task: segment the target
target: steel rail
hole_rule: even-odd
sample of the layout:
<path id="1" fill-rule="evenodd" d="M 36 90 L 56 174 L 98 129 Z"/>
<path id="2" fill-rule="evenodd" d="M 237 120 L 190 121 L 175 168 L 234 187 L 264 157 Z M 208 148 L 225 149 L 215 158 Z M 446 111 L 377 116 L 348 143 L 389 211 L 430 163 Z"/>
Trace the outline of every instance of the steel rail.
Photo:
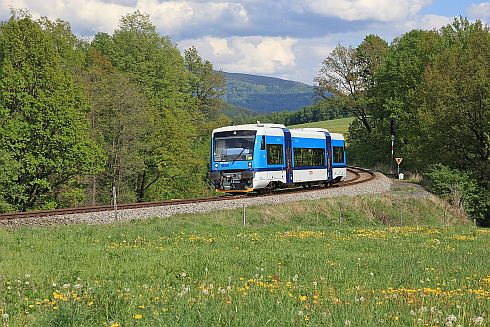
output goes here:
<path id="1" fill-rule="evenodd" d="M 16 212 L 0 214 L 0 220 L 8 220 L 24 218 L 32 218 L 53 216 L 74 214 L 100 212 L 105 211 L 110 211 L 114 210 L 114 205 L 101 205 L 99 206 L 89 206 L 83 207 L 33 211 L 25 212 Z M 121 204 L 117 205 L 118 210 L 132 209 L 136 209 L 149 207 L 164 206 L 210 202 L 232 200 L 250 197 L 247 195 L 226 195 L 224 196 L 219 196 L 199 198 L 189 199 L 183 199 L 159 201 L 137 203 Z M 348 166 L 347 169 L 356 176 L 349 180 L 332 185 L 334 187 L 342 187 L 362 183 L 375 179 L 375 174 L 368 170 L 361 168 Z M 307 189 L 301 187 L 297 188 L 280 190 L 264 195 L 273 195 L 294 192 L 314 191 L 319 189 L 321 187 L 311 187 Z M 370 176 L 367 178 L 361 178 L 361 173 L 366 173 Z"/>

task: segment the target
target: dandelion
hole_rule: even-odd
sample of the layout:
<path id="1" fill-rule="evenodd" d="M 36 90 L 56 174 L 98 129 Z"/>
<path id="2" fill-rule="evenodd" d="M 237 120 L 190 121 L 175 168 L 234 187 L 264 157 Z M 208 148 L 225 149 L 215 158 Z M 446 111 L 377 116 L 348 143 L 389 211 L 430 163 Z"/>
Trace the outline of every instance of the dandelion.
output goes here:
<path id="1" fill-rule="evenodd" d="M 307 300 L 307 296 L 305 295 L 300 295 L 299 298 L 301 302 L 305 302 Z"/>
<path id="2" fill-rule="evenodd" d="M 293 282 L 297 282 L 298 280 L 298 276 L 296 273 L 293 278 L 292 277 Z"/>
<path id="3" fill-rule="evenodd" d="M 416 312 L 413 310 L 412 311 L 411 309 L 410 314 L 414 316 L 416 315 Z"/>
<path id="4" fill-rule="evenodd" d="M 454 315 L 453 314 L 449 315 L 446 319 L 446 321 L 453 322 L 455 322 L 457 319 L 458 318 Z"/>
<path id="5" fill-rule="evenodd" d="M 345 320 L 344 325 L 347 326 L 351 326 L 351 324 L 352 324 L 350 320 Z"/>
<path id="6" fill-rule="evenodd" d="M 204 295 L 208 295 L 209 294 L 209 290 L 207 289 L 203 289 L 202 292 Z"/>
<path id="7" fill-rule="evenodd" d="M 303 311 L 300 310 L 298 313 L 299 316 L 303 316 L 304 315 Z"/>
<path id="8" fill-rule="evenodd" d="M 372 272 L 371 271 L 369 275 L 372 277 L 374 276 L 374 273 Z"/>
<path id="9" fill-rule="evenodd" d="M 117 322 L 113 322 L 113 324 L 112 322 L 110 326 L 113 327 L 120 327 L 120 324 Z"/>
<path id="10" fill-rule="evenodd" d="M 479 316 L 480 317 L 473 317 L 472 320 L 475 325 L 481 325 L 483 322 L 483 317 Z"/>
<path id="11" fill-rule="evenodd" d="M 231 291 L 232 287 L 229 285 L 226 287 L 227 291 Z"/>
<path id="12" fill-rule="evenodd" d="M 134 318 L 137 320 L 139 320 L 143 318 L 144 317 L 140 314 L 136 314 L 135 316 L 134 314 Z"/>
<path id="13" fill-rule="evenodd" d="M 66 289 L 68 289 L 70 286 L 70 284 L 66 283 L 64 285 L 63 283 L 63 288 Z"/>
<path id="14" fill-rule="evenodd" d="M 4 320 L 8 320 L 9 316 L 9 314 L 5 313 L 2 315 L 2 317 Z"/>
<path id="15" fill-rule="evenodd" d="M 182 272 L 181 275 L 181 277 L 185 278 L 187 275 L 185 272 Z"/>
<path id="16" fill-rule="evenodd" d="M 30 274 L 26 273 L 25 276 L 25 278 L 30 278 Z"/>

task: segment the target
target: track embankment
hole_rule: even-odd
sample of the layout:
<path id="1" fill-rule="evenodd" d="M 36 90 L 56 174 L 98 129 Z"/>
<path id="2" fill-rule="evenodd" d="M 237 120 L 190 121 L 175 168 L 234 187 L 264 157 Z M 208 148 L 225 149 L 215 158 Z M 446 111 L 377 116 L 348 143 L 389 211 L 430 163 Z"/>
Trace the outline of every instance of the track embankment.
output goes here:
<path id="1" fill-rule="evenodd" d="M 341 196 L 352 196 L 383 193 L 390 191 L 391 181 L 381 173 L 373 173 L 360 168 L 349 167 L 347 180 L 332 187 L 322 188 L 314 188 L 280 191 L 261 196 L 248 196 L 244 195 L 234 196 L 155 202 L 121 205 L 117 209 L 117 218 L 113 206 L 104 206 L 66 209 L 27 213 L 0 214 L 0 227 L 37 226 L 42 226 L 72 224 L 104 224 L 135 219 L 140 219 L 154 217 L 169 217 L 176 214 L 199 213 L 261 205 L 276 204 Z"/>

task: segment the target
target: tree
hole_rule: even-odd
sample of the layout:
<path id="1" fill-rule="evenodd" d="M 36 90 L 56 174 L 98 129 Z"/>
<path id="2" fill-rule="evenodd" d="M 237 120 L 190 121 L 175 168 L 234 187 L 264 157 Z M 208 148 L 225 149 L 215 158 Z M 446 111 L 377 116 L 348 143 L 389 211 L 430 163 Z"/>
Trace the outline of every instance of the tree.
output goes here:
<path id="1" fill-rule="evenodd" d="M 117 188 L 118 199 L 122 202 L 135 202 L 137 198 L 136 193 L 137 176 L 145 169 L 144 162 L 141 152 L 146 150 L 147 143 L 145 138 L 152 131 L 156 113 L 148 105 L 145 97 L 134 84 L 132 84 L 124 73 L 119 72 L 113 67 L 108 58 L 92 48 L 89 52 L 90 69 L 85 73 L 83 79 L 88 100 L 91 106 L 90 116 L 91 120 L 91 130 L 94 136 L 98 141 L 107 156 L 107 161 L 104 171 L 97 175 L 92 175 L 91 188 L 91 196 L 93 205 L 97 202 L 108 203 L 111 198 L 111 191 L 113 186 Z"/>
<path id="2" fill-rule="evenodd" d="M 376 35 L 370 34 L 364 38 L 363 42 L 356 48 L 356 55 L 359 68 L 359 75 L 362 83 L 367 91 L 373 87 L 376 84 L 375 75 L 382 64 L 388 51 L 389 47 L 387 42 Z"/>
<path id="3" fill-rule="evenodd" d="M 412 30 L 393 41 L 371 79 L 373 81 L 369 85 L 367 95 L 370 106 L 370 112 L 375 131 L 376 138 L 370 143 L 366 142 L 365 137 L 360 133 L 355 133 L 360 137 L 359 142 L 352 142 L 357 145 L 350 149 L 355 153 L 358 149 L 360 159 L 370 148 L 373 154 L 371 160 L 388 163 L 392 160 L 388 150 L 390 146 L 390 118 L 396 119 L 397 128 L 396 133 L 395 150 L 398 156 L 408 157 L 411 159 L 405 161 L 407 168 L 416 169 L 421 169 L 424 165 L 421 157 L 417 155 L 419 145 L 426 141 L 420 136 L 420 125 L 416 117 L 417 107 L 417 102 L 420 96 L 419 88 L 423 81 L 423 75 L 426 68 L 440 50 L 442 45 L 440 37 L 436 31 L 430 31 Z M 367 148 L 363 150 L 356 147 L 358 146 Z"/>
<path id="4" fill-rule="evenodd" d="M 197 50 L 194 46 L 185 50 L 184 63 L 191 75 L 190 78 L 190 85 L 192 93 L 198 100 L 198 106 L 201 112 L 208 118 L 216 118 L 216 112 L 222 105 L 222 99 L 225 89 L 225 79 L 222 73 L 214 71 L 212 63 L 207 60 L 203 60 L 199 55 Z"/>
<path id="5" fill-rule="evenodd" d="M 193 194 L 202 190 L 204 186 L 204 177 L 189 180 L 189 176 L 204 175 L 206 165 L 202 157 L 203 142 L 198 132 L 202 119 L 196 100 L 192 95 L 190 83 L 190 74 L 179 51 L 169 38 L 160 36 L 148 16 L 137 11 L 121 18 L 119 26 L 111 37 L 106 34 L 97 34 L 92 44 L 98 50 L 109 57 L 114 67 L 128 76 L 130 81 L 136 85 L 145 95 L 149 106 L 155 109 L 158 114 L 152 129 L 145 136 L 146 147 L 138 153 L 144 161 L 144 168 L 138 174 L 135 187 L 138 201 Z"/>
<path id="6" fill-rule="evenodd" d="M 423 76 L 424 80 L 420 88 L 418 119 L 422 125 L 421 135 L 425 138 L 421 152 L 425 157 L 428 164 L 432 163 L 443 162 L 453 168 L 469 171 L 473 177 L 488 189 L 490 185 L 490 55 L 490 29 L 478 21 L 472 24 L 465 19 L 460 19 L 440 30 L 446 46 L 436 58 L 433 64 L 428 66 Z"/>
<path id="7" fill-rule="evenodd" d="M 80 176 L 99 170 L 100 150 L 88 135 L 88 126 L 85 114 L 87 107 L 80 90 L 75 86 L 71 75 L 62 68 L 62 60 L 49 33 L 43 31 L 39 23 L 35 22 L 26 12 L 14 12 L 11 18 L 0 26 L 0 147 L 19 168 L 13 176 L 13 183 L 5 183 L 15 187 L 5 194 L 5 200 L 16 209 L 23 210 L 46 207 L 58 206 L 57 198 L 68 186 L 77 187 Z"/>
<path id="8" fill-rule="evenodd" d="M 374 84 L 374 75 L 378 69 L 385 55 L 387 48 L 387 43 L 377 36 L 373 35 L 368 35 L 358 48 L 346 47 L 338 45 L 324 61 L 319 73 L 315 80 L 316 84 L 315 89 L 317 94 L 320 98 L 325 99 L 331 94 L 334 94 L 336 105 L 343 110 L 347 110 L 358 119 L 360 120 L 367 132 L 371 132 L 372 128 L 369 117 L 371 103 L 366 94 L 370 86 Z"/>

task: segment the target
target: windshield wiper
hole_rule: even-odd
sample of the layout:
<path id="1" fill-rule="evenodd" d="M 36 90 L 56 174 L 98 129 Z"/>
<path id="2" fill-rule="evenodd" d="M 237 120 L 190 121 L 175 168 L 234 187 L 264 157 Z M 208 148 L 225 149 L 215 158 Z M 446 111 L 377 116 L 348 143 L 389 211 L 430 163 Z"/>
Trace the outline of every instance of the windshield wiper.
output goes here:
<path id="1" fill-rule="evenodd" d="M 241 152 L 240 152 L 236 158 L 236 159 L 233 160 L 231 164 L 233 164 L 235 161 L 239 159 L 241 155 L 245 150 L 245 148 L 243 148 Z"/>

